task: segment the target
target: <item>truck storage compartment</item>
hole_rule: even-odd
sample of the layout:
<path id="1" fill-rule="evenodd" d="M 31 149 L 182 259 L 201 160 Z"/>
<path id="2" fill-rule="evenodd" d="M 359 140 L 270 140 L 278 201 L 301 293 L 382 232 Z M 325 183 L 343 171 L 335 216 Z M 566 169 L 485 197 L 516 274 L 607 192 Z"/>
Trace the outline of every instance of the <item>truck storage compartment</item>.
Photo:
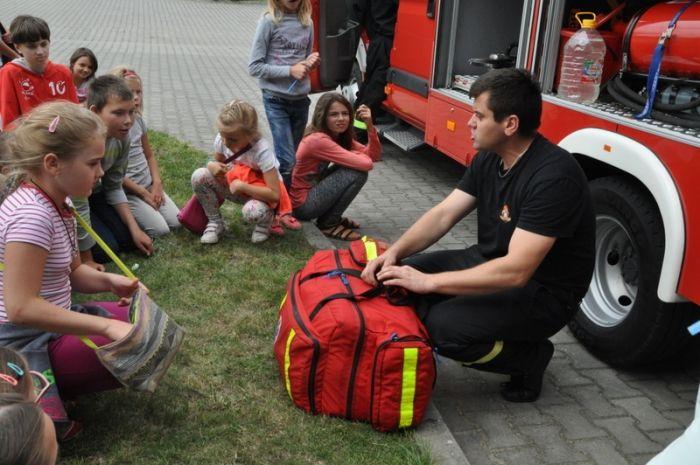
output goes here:
<path id="1" fill-rule="evenodd" d="M 516 65 L 518 58 L 518 45 L 523 17 L 527 16 L 524 10 L 525 0 L 501 0 L 496 2 L 447 0 L 440 3 L 440 18 L 435 68 L 435 88 L 453 88 L 467 91 L 470 83 L 477 77 L 493 67 L 511 67 Z"/>

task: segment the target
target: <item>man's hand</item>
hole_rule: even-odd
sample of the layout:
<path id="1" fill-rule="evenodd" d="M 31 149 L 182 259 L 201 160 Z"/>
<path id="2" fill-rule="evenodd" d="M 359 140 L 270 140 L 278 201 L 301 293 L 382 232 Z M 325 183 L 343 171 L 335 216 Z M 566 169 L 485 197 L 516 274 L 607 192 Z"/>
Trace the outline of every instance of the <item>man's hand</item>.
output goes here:
<path id="1" fill-rule="evenodd" d="M 393 265 L 391 266 L 384 266 L 377 274 L 377 278 L 386 286 L 397 286 L 419 294 L 428 294 L 435 291 L 435 287 L 433 283 L 432 275 L 423 273 L 409 266 L 399 266 Z"/>
<path id="2" fill-rule="evenodd" d="M 385 267 L 392 266 L 398 262 L 397 258 L 388 251 L 374 259 L 369 261 L 366 265 L 360 277 L 366 282 L 376 287 L 379 283 L 376 277 L 378 272 Z"/>
<path id="3" fill-rule="evenodd" d="M 153 241 L 145 232 L 140 229 L 132 232 L 132 239 L 134 243 L 138 249 L 148 256 L 152 255 L 153 251 Z"/>
<path id="4" fill-rule="evenodd" d="M 309 69 L 306 62 L 300 62 L 290 67 L 290 76 L 297 80 L 302 80 L 307 76 Z"/>

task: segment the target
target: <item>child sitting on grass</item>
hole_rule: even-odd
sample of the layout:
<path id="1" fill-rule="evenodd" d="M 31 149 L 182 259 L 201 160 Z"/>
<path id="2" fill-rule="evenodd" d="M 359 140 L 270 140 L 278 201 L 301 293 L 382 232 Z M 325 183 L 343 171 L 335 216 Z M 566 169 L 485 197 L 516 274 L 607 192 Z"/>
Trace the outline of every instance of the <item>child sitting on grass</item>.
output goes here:
<path id="1" fill-rule="evenodd" d="M 56 423 L 60 439 L 66 439 L 77 432 L 77 424 L 69 420 L 61 399 L 121 386 L 99 361 L 94 350 L 83 343 L 78 336 L 87 335 L 99 346 L 124 337 L 131 331 L 128 307 L 121 307 L 115 302 L 104 302 L 90 306 L 72 305 L 72 292 L 89 293 L 111 292 L 120 298 L 130 297 L 139 285 L 138 280 L 96 270 L 82 263 L 78 253 L 76 225 L 72 212 L 70 198 L 88 196 L 103 172 L 101 162 L 105 149 L 106 126 L 97 115 L 78 105 L 64 102 L 50 102 L 33 109 L 9 135 L 9 150 L 0 157 L 3 166 L 10 166 L 12 183 L 0 201 L 0 346 L 19 350 L 26 358 L 31 369 L 44 374 L 52 381 L 40 401 L 42 407 Z"/>
<path id="2" fill-rule="evenodd" d="M 255 225 L 251 237 L 253 244 L 267 240 L 273 226 L 275 215 L 275 209 L 280 208 L 280 214 L 291 212 L 291 204 L 278 170 L 279 164 L 269 143 L 259 135 L 256 110 L 249 104 L 240 100 L 234 100 L 223 107 L 218 118 L 218 133 L 214 142 L 215 160 L 208 163 L 207 167 L 196 169 L 191 178 L 193 190 L 207 217 L 208 223 L 201 239 L 202 244 L 212 244 L 217 243 L 225 229 L 224 222 L 219 211 L 220 199 L 226 199 L 243 204 L 242 212 L 244 220 Z M 280 225 L 275 225 L 274 232 L 281 233 Z"/>
<path id="3" fill-rule="evenodd" d="M 87 100 L 88 90 L 88 86 L 90 82 L 95 76 L 98 66 L 98 62 L 94 53 L 89 48 L 81 47 L 74 51 L 69 60 L 69 68 L 72 74 L 73 82 L 75 86 L 79 103 L 83 103 Z"/>
<path id="4" fill-rule="evenodd" d="M 126 175 L 123 182 L 123 187 L 126 193 L 130 209 L 139 226 L 151 237 L 163 236 L 180 227 L 177 217 L 179 209 L 164 190 L 157 161 L 149 142 L 146 124 L 142 116 L 143 101 L 142 96 L 142 81 L 136 72 L 124 66 L 120 66 L 109 72 L 112 74 L 124 78 L 134 96 L 135 110 L 134 122 L 129 132 L 130 146 Z"/>
<path id="5" fill-rule="evenodd" d="M 112 250 L 116 252 L 138 249 L 149 257 L 153 251 L 152 240 L 139 226 L 130 209 L 126 195 L 122 186 L 128 163 L 130 146 L 129 133 L 133 123 L 135 108 L 132 93 L 124 79 L 109 74 L 95 79 L 90 83 L 87 104 L 88 109 L 97 114 L 107 127 L 107 136 L 104 157 L 100 160 L 104 174 L 95 186 L 89 199 L 73 198 L 77 210 L 86 221 L 90 221 L 93 228 Z M 101 264 L 111 260 L 87 233 L 79 226 L 78 233 L 82 262 L 99 270 L 105 269 Z"/>

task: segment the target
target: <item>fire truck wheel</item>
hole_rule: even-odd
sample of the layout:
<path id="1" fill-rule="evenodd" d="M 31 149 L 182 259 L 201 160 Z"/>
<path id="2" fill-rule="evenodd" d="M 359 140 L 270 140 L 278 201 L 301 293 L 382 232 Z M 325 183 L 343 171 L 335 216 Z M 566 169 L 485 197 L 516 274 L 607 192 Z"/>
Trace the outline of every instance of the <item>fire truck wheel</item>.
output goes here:
<path id="1" fill-rule="evenodd" d="M 695 307 L 688 304 L 671 304 L 660 301 L 657 292 L 665 242 L 663 225 L 657 206 L 649 194 L 631 181 L 621 177 L 604 177 L 590 182 L 596 217 L 595 269 L 590 287 L 569 327 L 577 338 L 590 350 L 605 362 L 621 366 L 629 366 L 653 363 L 675 355 L 690 339 L 686 328 Z"/>
<path id="2" fill-rule="evenodd" d="M 363 78 L 359 63 L 356 60 L 353 65 L 350 78 L 347 83 L 340 85 L 340 91 L 343 96 L 349 101 L 352 106 L 354 106 L 358 91 Z"/>

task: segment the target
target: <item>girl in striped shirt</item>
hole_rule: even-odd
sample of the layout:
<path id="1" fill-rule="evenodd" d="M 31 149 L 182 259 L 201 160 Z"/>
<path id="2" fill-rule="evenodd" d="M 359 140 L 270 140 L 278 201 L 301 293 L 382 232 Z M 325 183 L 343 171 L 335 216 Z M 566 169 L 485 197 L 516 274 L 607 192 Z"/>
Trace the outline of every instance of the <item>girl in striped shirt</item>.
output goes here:
<path id="1" fill-rule="evenodd" d="M 78 336 L 89 335 L 98 346 L 125 337 L 133 327 L 128 321 L 128 307 L 110 303 L 80 306 L 71 304 L 71 292 L 94 293 L 110 291 L 122 300 L 130 297 L 139 285 L 138 281 L 114 274 L 100 272 L 81 263 L 77 247 L 75 219 L 71 215 L 69 196 L 87 197 L 103 173 L 100 162 L 105 149 L 105 126 L 97 115 L 77 105 L 63 102 L 52 102 L 34 108 L 9 136 L 9 149 L 0 157 L 3 167 L 11 169 L 13 184 L 10 193 L 0 200 L 0 346 L 11 346 L 24 354 L 32 370 L 42 373 L 50 380 L 56 380 L 41 399 L 41 406 L 55 422 L 59 439 L 65 439 L 79 430 L 79 425 L 68 419 L 59 395 L 70 397 L 87 392 L 116 388 L 119 384 L 100 363 L 93 350 L 82 343 Z"/>

